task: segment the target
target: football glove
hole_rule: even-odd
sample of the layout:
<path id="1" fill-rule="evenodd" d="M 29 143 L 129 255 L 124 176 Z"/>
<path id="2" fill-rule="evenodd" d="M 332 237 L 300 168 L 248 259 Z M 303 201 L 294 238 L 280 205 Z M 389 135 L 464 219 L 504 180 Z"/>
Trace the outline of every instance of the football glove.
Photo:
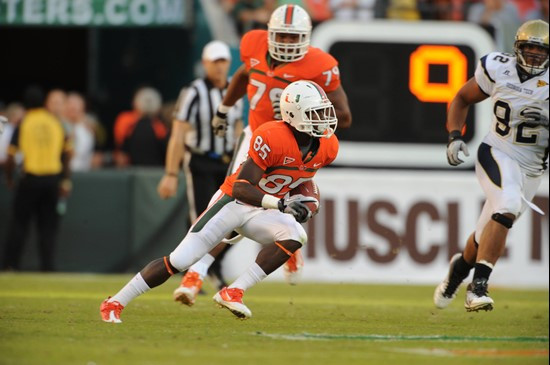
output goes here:
<path id="1" fill-rule="evenodd" d="M 462 139 L 461 132 L 457 130 L 450 132 L 449 137 L 449 141 L 447 145 L 447 159 L 449 164 L 453 166 L 457 166 L 464 162 L 464 161 L 459 158 L 459 152 L 462 151 L 465 156 L 468 157 L 469 153 L 467 146 Z"/>
<path id="2" fill-rule="evenodd" d="M 223 113 L 218 110 L 214 116 L 211 122 L 214 134 L 219 137 L 224 137 L 227 131 L 228 126 L 227 117 L 227 113 Z"/>
<path id="3" fill-rule="evenodd" d="M 272 101 L 272 105 L 274 117 L 275 120 L 280 120 L 282 119 L 280 107 L 280 99 L 277 99 Z"/>
<path id="4" fill-rule="evenodd" d="M 293 215 L 297 222 L 302 223 L 306 222 L 308 220 L 313 216 L 312 212 L 306 204 L 307 203 L 318 203 L 317 199 L 312 197 L 308 197 L 303 195 L 296 195 L 287 199 L 283 198 L 279 199 L 278 208 L 281 212 Z"/>
<path id="5" fill-rule="evenodd" d="M 549 114 L 548 109 L 532 106 L 523 110 L 521 113 L 523 121 L 530 127 L 542 126 L 547 129 L 549 128 Z"/>

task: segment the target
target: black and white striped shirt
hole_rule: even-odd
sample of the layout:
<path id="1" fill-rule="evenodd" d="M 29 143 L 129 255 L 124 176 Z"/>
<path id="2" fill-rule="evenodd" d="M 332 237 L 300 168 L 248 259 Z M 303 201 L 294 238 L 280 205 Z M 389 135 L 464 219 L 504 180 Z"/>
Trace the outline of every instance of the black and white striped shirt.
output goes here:
<path id="1" fill-rule="evenodd" d="M 193 151 L 199 151 L 214 157 L 232 153 L 235 144 L 234 135 L 234 129 L 236 121 L 242 119 L 242 101 L 239 100 L 230 110 L 228 114 L 228 129 L 226 135 L 222 138 L 214 135 L 211 125 L 211 121 L 227 90 L 221 90 L 217 88 L 206 78 L 199 78 L 192 82 L 190 86 L 181 92 L 175 110 L 175 119 L 189 122 L 193 128 L 193 132 L 188 134 L 186 144 Z"/>

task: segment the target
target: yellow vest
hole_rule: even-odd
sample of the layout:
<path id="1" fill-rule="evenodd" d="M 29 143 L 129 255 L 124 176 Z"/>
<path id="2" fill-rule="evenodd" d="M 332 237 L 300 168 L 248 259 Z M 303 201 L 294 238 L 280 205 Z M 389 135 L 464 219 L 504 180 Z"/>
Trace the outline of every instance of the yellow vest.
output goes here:
<path id="1" fill-rule="evenodd" d="M 20 125 L 18 133 L 10 146 L 9 154 L 14 154 L 19 150 L 23 155 L 23 170 L 27 173 L 35 175 L 50 175 L 62 173 L 62 163 L 61 158 L 63 151 L 70 151 L 70 145 L 65 133 L 62 123 L 52 114 L 44 109 L 32 109 L 27 112 Z"/>

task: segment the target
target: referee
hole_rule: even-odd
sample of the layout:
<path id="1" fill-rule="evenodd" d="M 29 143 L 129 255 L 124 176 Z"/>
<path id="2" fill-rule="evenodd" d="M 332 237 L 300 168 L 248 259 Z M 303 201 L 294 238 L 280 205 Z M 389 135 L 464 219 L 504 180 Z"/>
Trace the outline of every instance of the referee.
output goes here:
<path id="1" fill-rule="evenodd" d="M 159 196 L 164 199 L 172 197 L 176 194 L 177 190 L 180 166 L 183 160 L 187 185 L 190 219 L 192 223 L 207 207 L 209 201 L 224 181 L 232 156 L 237 136 L 242 130 L 242 101 L 238 102 L 228 113 L 228 131 L 224 137 L 215 136 L 211 124 L 211 120 L 223 98 L 229 83 L 228 75 L 231 59 L 229 47 L 221 41 L 212 41 L 205 46 L 202 53 L 202 64 L 206 77 L 197 79 L 181 93 L 176 107 L 171 134 L 168 144 L 165 165 L 165 173 L 160 182 L 157 189 Z M 220 275 L 215 275 L 222 281 Z"/>
<path id="2" fill-rule="evenodd" d="M 2 270 L 18 270 L 20 266 L 20 260 L 23 250 L 31 219 L 36 219 L 40 258 L 40 271 L 54 271 L 55 246 L 59 220 L 57 205 L 60 196 L 65 197 L 70 193 L 71 185 L 69 178 L 69 162 L 72 147 L 61 121 L 50 111 L 42 107 L 44 102 L 42 90 L 32 87 L 25 93 L 25 105 L 27 112 L 19 126 L 15 130 L 8 151 L 8 157 L 6 165 L 6 180 L 9 188 L 14 187 L 15 154 L 19 151 L 23 153 L 23 174 L 16 187 L 13 205 L 12 223 L 9 227 Z"/>

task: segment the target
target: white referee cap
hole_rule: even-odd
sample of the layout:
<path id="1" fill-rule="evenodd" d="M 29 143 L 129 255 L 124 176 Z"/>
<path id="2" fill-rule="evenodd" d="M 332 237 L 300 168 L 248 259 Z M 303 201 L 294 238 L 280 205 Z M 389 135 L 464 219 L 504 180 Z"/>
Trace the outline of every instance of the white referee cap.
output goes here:
<path id="1" fill-rule="evenodd" d="M 231 56 L 230 51 L 228 45 L 221 41 L 216 40 L 210 42 L 203 48 L 202 57 L 203 60 L 214 61 L 221 59 L 227 60 L 231 60 Z"/>

